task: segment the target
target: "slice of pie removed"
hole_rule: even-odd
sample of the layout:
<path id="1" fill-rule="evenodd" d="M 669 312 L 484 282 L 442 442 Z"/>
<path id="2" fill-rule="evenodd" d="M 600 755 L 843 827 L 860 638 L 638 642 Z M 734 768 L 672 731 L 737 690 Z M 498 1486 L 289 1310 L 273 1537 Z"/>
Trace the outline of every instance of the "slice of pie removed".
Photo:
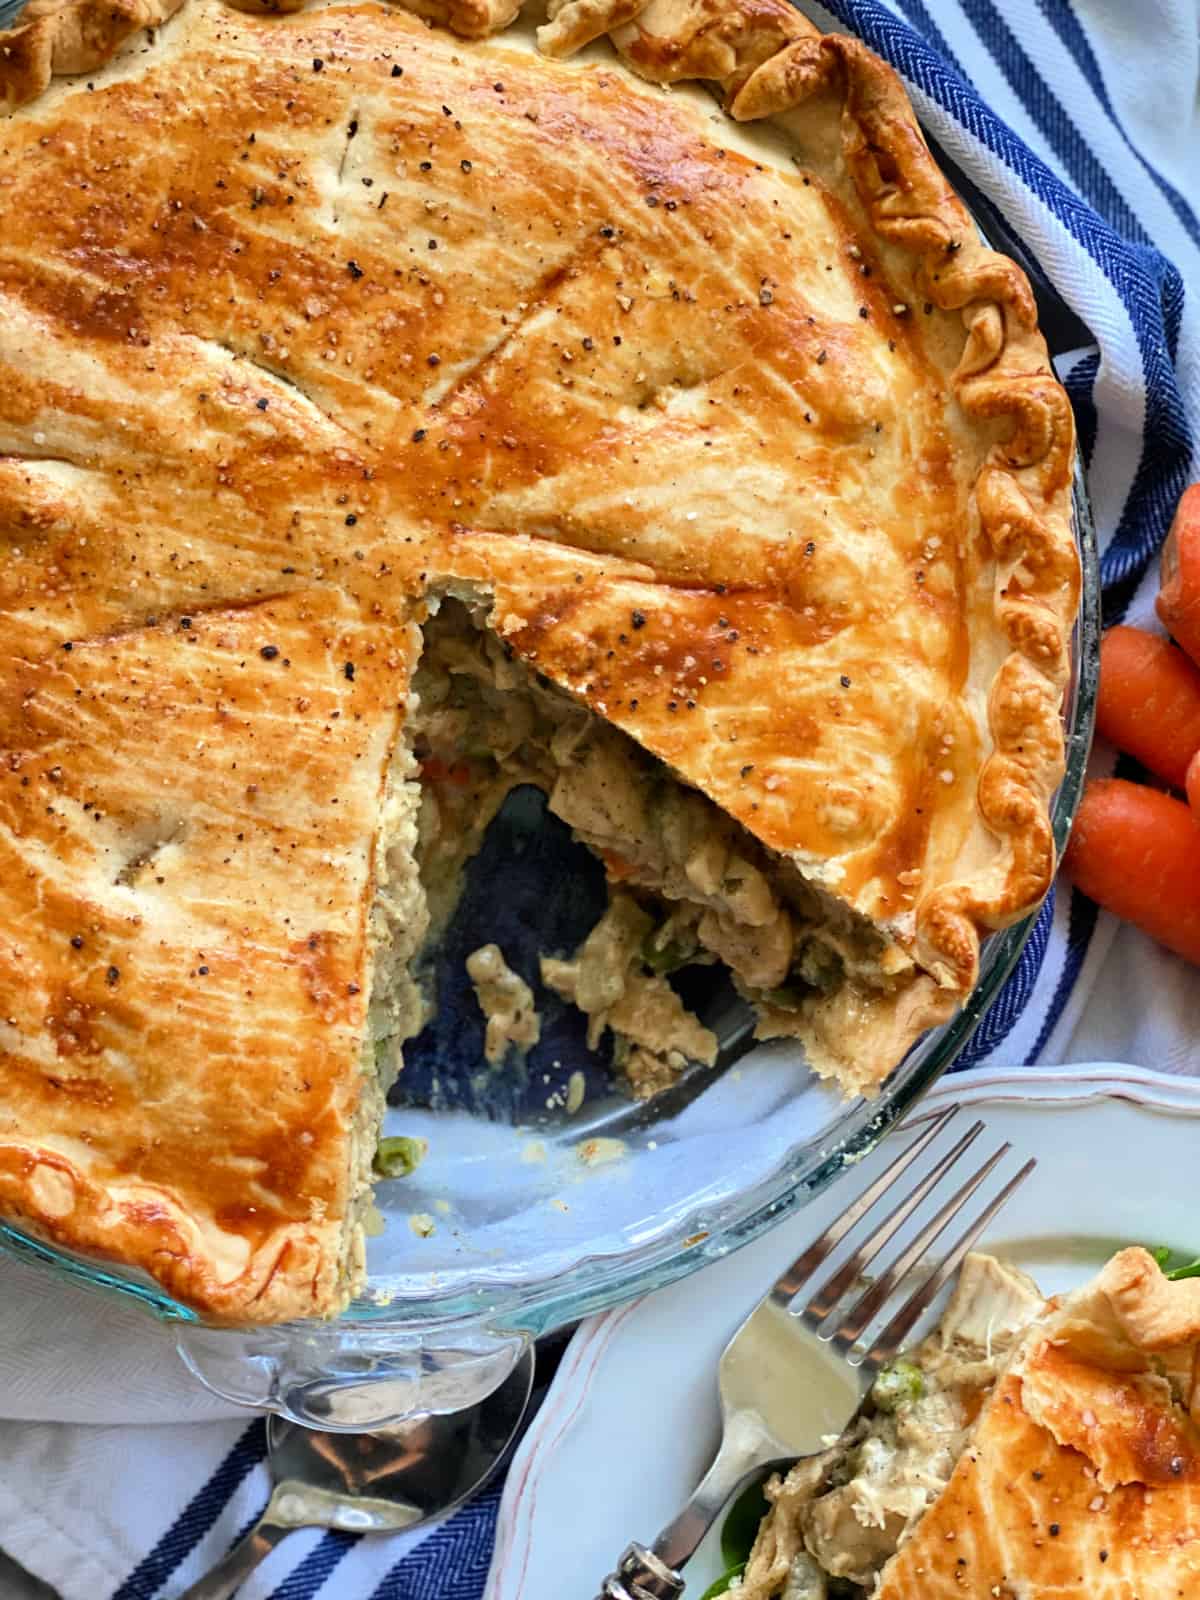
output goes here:
<path id="1" fill-rule="evenodd" d="M 455 874 L 507 786 L 528 780 L 607 866 L 614 906 L 579 951 L 547 951 L 546 982 L 616 1034 L 631 1080 L 649 1092 L 716 1043 L 676 1002 L 665 971 L 682 958 L 727 964 L 766 1036 L 788 1033 L 846 1092 L 873 1091 L 925 1029 L 951 1015 L 975 985 L 981 939 L 1038 905 L 1055 868 L 1048 802 L 1062 770 L 1061 708 L 1079 577 L 1069 518 L 1074 432 L 1020 269 L 987 249 L 926 149 L 899 81 L 854 39 L 820 35 L 784 0 L 567 0 L 538 33 L 482 39 L 510 19 L 508 0 L 420 0 L 421 19 L 375 3 L 229 7 L 220 0 L 33 0 L 0 51 L 0 642 L 9 823 L 0 843 L 9 946 L 0 970 L 0 1206 L 25 1227 L 145 1269 L 208 1316 L 261 1320 L 338 1309 L 358 1278 L 361 1206 L 380 1091 L 419 1017 L 409 959 L 452 900 Z M 720 85 L 721 110 L 688 77 Z"/>

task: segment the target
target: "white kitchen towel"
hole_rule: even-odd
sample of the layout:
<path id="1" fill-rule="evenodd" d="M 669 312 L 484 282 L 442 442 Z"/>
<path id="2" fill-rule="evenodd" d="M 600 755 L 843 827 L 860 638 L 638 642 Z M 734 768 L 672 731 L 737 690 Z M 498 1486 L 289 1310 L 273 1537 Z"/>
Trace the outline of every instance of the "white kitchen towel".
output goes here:
<path id="1" fill-rule="evenodd" d="M 1076 408 L 1104 559 L 1107 619 L 1150 620 L 1156 551 L 1183 483 L 1197 474 L 1196 435 L 1200 419 L 1200 0 L 892 0 L 835 0 L 828 10 L 803 4 L 818 22 L 856 31 L 901 71 L 930 134 L 1022 238 L 1034 263 L 1095 337 L 1062 368 Z M 0 1415 L 20 1419 L 0 1424 L 0 1544 L 69 1600 L 166 1600 L 224 1552 L 266 1501 L 263 1428 L 203 1395 L 178 1370 L 168 1336 L 138 1312 L 17 1264 L 0 1263 Z M 1200 979 L 1131 930 L 1116 930 L 1062 883 L 1017 971 L 965 1057 L 964 1064 L 1120 1058 L 1170 1070 L 1200 1072 Z M 430 1535 L 358 1543 L 340 1535 L 299 1535 L 281 1545 L 243 1592 L 244 1600 L 308 1600 L 317 1595 L 369 1600 L 476 1600 L 482 1592 L 495 1515 L 494 1491 Z M 1112 753 L 1099 750 L 1096 770 L 1111 767 Z"/>
<path id="2" fill-rule="evenodd" d="M 188 1426 L 9 1424 L 0 1429 L 0 1544 L 66 1600 L 141 1600 L 176 1595 L 215 1564 L 261 1513 L 268 1497 L 263 1419 L 194 1423 Z M 307 1600 L 319 1592 L 361 1600 L 479 1600 L 491 1557 L 499 1489 L 497 1484 L 441 1526 L 376 1540 L 323 1530 L 297 1532 L 278 1546 L 239 1592 L 239 1600 Z"/>
<path id="3" fill-rule="evenodd" d="M 216 1563 L 260 1514 L 269 1496 L 265 1419 L 207 1393 L 183 1368 L 170 1330 L 129 1301 L 86 1289 L 22 1262 L 0 1259 L 0 1419 L 0 1489 L 0 1547 L 68 1600 L 144 1600 L 176 1594 Z M 323 1588 L 362 1600 L 478 1600 L 492 1552 L 498 1485 L 441 1525 L 375 1541 L 326 1532 L 297 1533 L 279 1546 L 240 1592 L 241 1600 L 306 1600 Z"/>

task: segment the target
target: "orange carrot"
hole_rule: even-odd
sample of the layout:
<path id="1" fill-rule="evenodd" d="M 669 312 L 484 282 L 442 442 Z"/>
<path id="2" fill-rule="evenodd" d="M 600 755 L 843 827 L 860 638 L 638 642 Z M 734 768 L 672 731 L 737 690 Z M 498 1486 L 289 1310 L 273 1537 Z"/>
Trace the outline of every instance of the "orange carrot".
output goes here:
<path id="1" fill-rule="evenodd" d="M 613 849 L 601 849 L 599 853 L 606 867 L 607 876 L 614 881 L 620 881 L 630 877 L 637 871 L 636 865 Z"/>
<path id="2" fill-rule="evenodd" d="M 1111 911 L 1132 922 L 1161 943 L 1200 966 L 1200 827 L 1189 805 L 1151 788 L 1115 778 L 1089 783 L 1079 809 L 1063 863 L 1079 889 Z"/>
<path id="3" fill-rule="evenodd" d="M 1159 618 L 1181 646 L 1196 663 L 1200 664 L 1200 483 L 1189 486 L 1180 500 L 1162 556 L 1160 591 L 1156 604 Z"/>
<path id="4" fill-rule="evenodd" d="M 1193 758 L 1188 769 L 1186 783 L 1186 789 L 1190 804 L 1200 823 L 1200 749 Z"/>
<path id="5" fill-rule="evenodd" d="M 472 775 L 470 765 L 462 761 L 450 763 L 440 757 L 431 755 L 421 761 L 421 775 L 427 781 L 434 784 L 450 783 L 458 787 L 465 787 L 470 783 Z"/>
<path id="6" fill-rule="evenodd" d="M 1107 631 L 1101 643 L 1101 666 L 1097 713 L 1097 730 L 1117 748 L 1132 755 L 1173 787 L 1183 789 L 1190 760 L 1200 747 L 1200 670 L 1168 640 L 1132 627 L 1116 626 Z"/>

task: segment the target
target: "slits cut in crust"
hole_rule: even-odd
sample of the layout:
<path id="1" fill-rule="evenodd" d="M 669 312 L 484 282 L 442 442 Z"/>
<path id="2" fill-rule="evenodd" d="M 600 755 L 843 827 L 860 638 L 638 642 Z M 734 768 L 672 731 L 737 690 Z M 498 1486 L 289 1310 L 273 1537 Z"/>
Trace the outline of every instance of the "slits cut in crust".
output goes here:
<path id="1" fill-rule="evenodd" d="M 764 1006 L 763 1032 L 799 1032 L 817 1069 L 869 1092 L 921 1032 L 960 1005 L 976 980 L 980 937 L 1036 907 L 1055 866 L 1047 803 L 1062 769 L 1061 704 L 1079 582 L 1069 514 L 1074 431 L 1019 268 L 984 248 L 927 150 L 897 78 L 854 40 L 818 34 L 782 0 L 555 6 L 541 43 L 557 55 L 608 29 L 622 60 L 558 61 L 490 39 L 466 46 L 430 21 L 475 38 L 508 22 L 508 3 L 422 0 L 422 20 L 376 5 L 225 4 L 188 0 L 177 10 L 33 2 L 0 49 L 0 408 L 0 640 L 12 684 L 118 639 L 160 639 L 164 618 L 251 615 L 259 603 L 346 606 L 400 686 L 425 593 L 469 588 L 513 651 L 716 803 L 843 922 L 847 983 L 793 1011 Z M 228 1280 L 229 1256 L 184 1274 L 144 1208 L 140 1242 L 111 1230 L 108 1243 L 211 1314 L 255 1318 L 336 1308 L 344 1292 L 353 1162 L 344 1147 L 341 1197 L 305 1177 L 278 1237 Z M 8 1044 L 24 1089 L 3 1107 L 28 1148 L 11 1175 L 5 1208 L 64 1243 L 103 1249 L 98 1227 L 38 1211 L 33 1168 L 70 1120 L 45 1056 L 48 1023 L 6 995 L 0 1012 L 22 1018 Z M 162 1068 L 148 1002 L 140 1050 L 104 1037 L 91 1077 L 151 1090 Z M 317 1210 L 328 1220 L 319 1268 L 268 1303 L 263 1277 L 294 1225 L 315 1240 Z M 32 813 L 2 842 L 13 924 L 37 932 L 41 910 L 25 876 Z M 363 1075 L 353 1026 L 339 1040 L 338 1111 L 321 1127 L 342 1141 Z M 364 797 L 353 884 L 360 907 L 379 887 Z M 224 1027 L 231 1041 L 254 1035 L 256 1001 L 229 989 Z M 702 94 L 651 86 L 692 78 L 720 83 L 732 117 L 721 127 Z M 30 992 L 60 979 L 43 931 L 21 981 Z M 113 1144 L 95 1206 L 139 1162 Z M 323 880 L 295 875 L 292 908 L 311 922 Z M 140 1103 L 139 1151 L 161 1136 L 154 1092 Z M 352 767 L 359 796 L 380 799 L 381 767 Z M 163 695 L 190 692 L 173 659 L 162 664 Z M 14 704 L 6 735 L 18 760 L 27 735 Z M 193 958 L 179 947 L 173 982 L 187 991 Z M 289 724 L 282 702 L 269 741 L 285 749 Z M 91 915 L 81 884 L 61 917 Z M 55 845 L 42 842 L 34 879 L 48 877 Z M 219 1147 L 215 1121 L 196 1147 Z"/>
<path id="2" fill-rule="evenodd" d="M 877 1600 L 984 1600 L 1045 1594 L 1086 1594 L 1090 1600 L 1174 1600 L 1200 1592 L 1200 1431 L 1180 1401 L 1188 1384 L 1173 1383 L 1169 1367 L 1190 1374 L 1200 1342 L 1200 1284 L 1169 1283 L 1144 1249 L 1120 1251 L 1096 1279 L 1038 1325 L 992 1392 L 948 1486 L 881 1575 Z"/>

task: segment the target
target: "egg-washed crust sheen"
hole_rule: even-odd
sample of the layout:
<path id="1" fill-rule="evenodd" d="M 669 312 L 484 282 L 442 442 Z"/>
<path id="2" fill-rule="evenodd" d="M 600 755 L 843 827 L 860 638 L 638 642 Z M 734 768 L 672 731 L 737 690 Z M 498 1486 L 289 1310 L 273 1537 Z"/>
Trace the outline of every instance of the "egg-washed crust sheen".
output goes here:
<path id="1" fill-rule="evenodd" d="M 841 990 L 809 1042 L 817 1065 L 854 1089 L 878 1083 L 920 1031 L 959 1005 L 976 979 L 980 936 L 1036 906 L 1054 871 L 1048 800 L 1062 769 L 1061 707 L 1079 579 L 1069 516 L 1074 431 L 1019 268 L 983 247 L 924 144 L 896 76 L 854 39 L 820 35 L 782 0 L 652 0 L 646 8 L 581 0 L 554 7 L 541 44 L 559 55 L 604 30 L 641 79 L 717 81 L 732 118 L 764 123 L 753 144 L 699 96 L 642 83 L 618 61 L 560 62 L 492 40 L 464 46 L 437 23 L 475 37 L 509 20 L 510 6 L 421 0 L 425 21 L 374 4 L 227 8 L 220 0 L 32 0 L 0 51 L 0 351 L 0 639 L 11 681 L 61 672 L 67 642 L 82 661 L 112 638 L 163 637 L 164 620 L 326 591 L 381 637 L 419 615 L 424 590 L 460 580 L 493 597 L 492 623 L 532 665 L 625 730 L 849 907 L 885 929 L 912 966 L 886 997 Z M 108 1234 L 112 1254 L 141 1262 L 206 1312 L 255 1318 L 337 1306 L 328 1254 L 311 1277 L 275 1266 L 273 1301 L 196 1265 L 186 1283 L 157 1244 L 163 1220 L 142 1209 L 142 1243 Z M 12 926 L 31 929 L 46 985 L 60 980 L 57 938 L 90 904 L 91 886 L 58 887 L 58 926 L 27 887 L 32 812 L 1 846 Z M 156 991 L 146 977 L 143 1044 L 92 1059 L 139 1104 L 147 1148 L 158 1138 Z M 53 1030 L 25 1006 L 35 962 L 0 997 L 23 1022 L 8 1043 L 28 1094 Z M 37 1212 L 33 1155 L 8 1181 L 6 1207 L 63 1242 L 95 1248 L 100 1226 Z M 37 1134 L 82 1121 L 45 1063 L 22 1125 Z M 152 749 L 135 708 L 120 744 L 114 698 L 109 742 L 130 765 L 107 780 L 136 790 Z M 265 706 L 244 739 L 280 764 L 296 729 Z M 324 882 L 275 864 L 274 896 L 308 918 Z M 223 1024 L 230 1041 L 256 1032 L 258 1005 L 230 991 Z M 182 647 L 163 663 L 164 700 L 189 693 Z M 58 833 L 39 813 L 38 882 L 48 875 Z M 222 1073 L 235 1098 L 255 1083 L 248 1056 Z M 359 820 L 358 861 L 368 862 L 373 825 L 364 798 Z M 173 983 L 191 997 L 193 961 L 180 947 Z M 266 1227 L 238 1222 L 221 1234 L 220 1251 Z M 345 782 L 379 785 L 342 749 Z M 359 1081 L 347 1036 L 344 1084 Z M 29 736 L 9 720 L 14 759 Z"/>
<path id="2" fill-rule="evenodd" d="M 1026 1595 L 1087 1595 L 1090 1600 L 1178 1600 L 1200 1594 L 1200 1430 L 1182 1407 L 1169 1399 L 1155 1364 L 1165 1361 L 1187 1390 L 1187 1375 L 1200 1353 L 1200 1283 L 1168 1283 L 1145 1250 L 1129 1249 L 1114 1257 L 1096 1280 L 1038 1326 L 990 1395 L 948 1485 L 882 1573 L 876 1600 L 1013 1600 Z"/>
<path id="3" fill-rule="evenodd" d="M 407 685 L 406 654 L 382 648 L 379 625 L 333 589 L 321 589 L 159 620 L 26 657 L 6 653 L 0 678 L 0 838 L 5 867 L 0 877 L 0 1204 L 6 1214 L 60 1244 L 103 1254 L 149 1271 L 173 1294 L 218 1316 L 263 1319 L 323 1311 L 336 1296 L 349 1242 L 349 1132 L 359 1097 L 357 1063 L 364 1022 L 363 972 L 376 811 Z"/>

